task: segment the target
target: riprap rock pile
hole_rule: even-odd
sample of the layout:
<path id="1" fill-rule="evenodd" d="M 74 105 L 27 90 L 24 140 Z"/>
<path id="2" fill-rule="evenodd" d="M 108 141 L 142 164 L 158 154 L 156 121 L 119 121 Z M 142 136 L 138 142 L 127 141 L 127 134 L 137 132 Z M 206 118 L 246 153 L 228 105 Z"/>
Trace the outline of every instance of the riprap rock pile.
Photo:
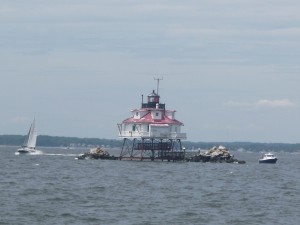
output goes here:
<path id="1" fill-rule="evenodd" d="M 105 150 L 99 147 L 95 148 L 90 149 L 90 151 L 86 153 L 82 154 L 77 157 L 77 159 L 105 159 L 114 160 L 118 158 L 114 156 L 110 156 L 110 154 Z"/>
<path id="2" fill-rule="evenodd" d="M 223 146 L 219 146 L 219 147 L 214 146 L 209 150 L 203 153 L 200 153 L 196 155 L 190 157 L 186 159 L 187 161 L 194 162 L 215 162 L 224 163 L 222 162 L 231 163 L 239 163 L 243 164 L 246 162 L 244 161 L 243 161 L 235 159 L 233 155 L 231 155 L 227 148 Z"/>

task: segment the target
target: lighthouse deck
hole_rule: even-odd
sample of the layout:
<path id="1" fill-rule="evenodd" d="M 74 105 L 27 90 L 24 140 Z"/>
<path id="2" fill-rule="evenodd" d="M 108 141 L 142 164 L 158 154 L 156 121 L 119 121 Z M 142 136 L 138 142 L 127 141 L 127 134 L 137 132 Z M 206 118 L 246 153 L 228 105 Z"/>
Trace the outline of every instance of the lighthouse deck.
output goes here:
<path id="1" fill-rule="evenodd" d="M 185 133 L 169 132 L 167 133 L 159 133 L 159 134 L 152 132 L 140 132 L 126 131 L 122 131 L 119 133 L 119 137 L 122 138 L 134 138 L 138 137 L 145 138 L 153 138 L 170 139 L 185 139 L 187 138 L 187 134 Z"/>
<path id="2" fill-rule="evenodd" d="M 141 161 L 173 161 L 173 162 L 177 161 L 181 161 L 185 160 L 185 153 L 183 152 L 167 152 L 163 151 L 158 154 L 158 155 L 154 157 L 145 155 L 138 155 L 128 156 L 130 155 L 120 156 L 119 159 L 122 160 Z"/>

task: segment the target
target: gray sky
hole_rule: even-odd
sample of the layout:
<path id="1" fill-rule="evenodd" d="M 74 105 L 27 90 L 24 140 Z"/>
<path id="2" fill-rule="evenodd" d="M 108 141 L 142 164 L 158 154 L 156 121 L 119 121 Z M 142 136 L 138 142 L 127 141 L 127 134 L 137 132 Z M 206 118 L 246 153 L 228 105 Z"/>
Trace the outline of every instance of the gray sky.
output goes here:
<path id="1" fill-rule="evenodd" d="M 167 108 L 177 111 L 176 118 L 185 124 L 182 131 L 187 133 L 189 141 L 240 141 L 300 143 L 300 89 L 300 63 L 300 2 L 296 0 L 205 0 L 201 1 L 191 0 L 182 1 L 172 0 L 130 0 L 50 0 L 0 0 L 0 105 L 0 134 L 26 134 L 32 119 L 36 117 L 39 134 L 62 136 L 91 137 L 115 139 L 118 133 L 116 124 L 130 116 L 130 110 L 141 106 L 141 94 L 148 95 L 156 85 L 153 76 L 163 77 L 160 87 L 161 100 Z"/>

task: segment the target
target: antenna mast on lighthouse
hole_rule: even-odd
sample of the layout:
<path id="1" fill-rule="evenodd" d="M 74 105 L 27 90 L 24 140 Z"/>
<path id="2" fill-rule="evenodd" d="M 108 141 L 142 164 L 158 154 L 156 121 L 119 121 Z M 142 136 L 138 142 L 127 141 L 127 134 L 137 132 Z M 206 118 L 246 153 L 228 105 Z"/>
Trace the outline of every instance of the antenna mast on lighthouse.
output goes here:
<path id="1" fill-rule="evenodd" d="M 159 91 L 159 84 L 160 80 L 163 80 L 163 77 L 159 78 L 155 78 L 154 76 L 154 80 L 157 80 L 157 96 L 159 93 L 158 94 Z"/>

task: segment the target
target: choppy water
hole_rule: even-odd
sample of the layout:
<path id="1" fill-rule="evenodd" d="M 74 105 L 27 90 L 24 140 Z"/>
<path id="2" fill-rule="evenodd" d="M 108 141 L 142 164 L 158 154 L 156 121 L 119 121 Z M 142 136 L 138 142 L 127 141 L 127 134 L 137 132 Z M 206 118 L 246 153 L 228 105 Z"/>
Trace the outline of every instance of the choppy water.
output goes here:
<path id="1" fill-rule="evenodd" d="M 266 165 L 258 164 L 259 153 L 235 153 L 235 157 L 241 160 L 246 160 L 247 164 L 242 165 L 237 164 L 185 163 L 161 162 L 144 162 L 89 160 L 74 160 L 75 156 L 84 150 L 73 150 L 44 148 L 40 154 L 30 155 L 15 155 L 16 147 L 0 147 L 1 156 L 0 161 L 0 224 L 47 224 L 51 225 L 60 224 L 131 224 L 244 224 L 300 224 L 300 154 L 282 153 L 277 155 L 279 159 L 276 165 Z"/>

